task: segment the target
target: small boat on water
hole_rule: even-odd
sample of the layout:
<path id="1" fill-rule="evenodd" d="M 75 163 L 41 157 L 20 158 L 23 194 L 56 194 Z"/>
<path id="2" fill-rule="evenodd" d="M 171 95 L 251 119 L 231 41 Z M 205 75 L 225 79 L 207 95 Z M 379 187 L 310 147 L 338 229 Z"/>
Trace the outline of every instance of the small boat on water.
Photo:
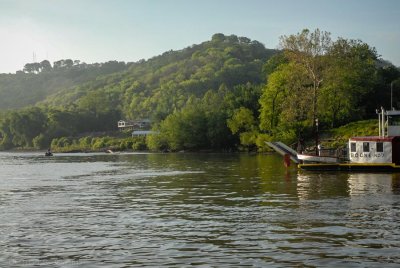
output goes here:
<path id="1" fill-rule="evenodd" d="M 276 142 L 267 142 L 269 146 L 282 155 L 290 154 L 290 159 L 297 164 L 299 168 L 306 170 L 316 170 L 321 171 L 325 170 L 336 171 L 396 171 L 400 172 L 400 111 L 396 110 L 385 111 L 382 107 L 381 111 L 377 111 L 379 118 L 379 132 L 378 136 L 355 137 L 350 138 L 345 149 L 339 150 L 326 150 L 319 148 L 315 154 L 308 154 L 298 153 L 282 143 Z"/>
<path id="2" fill-rule="evenodd" d="M 45 153 L 45 156 L 53 156 L 53 154 L 49 148 Z"/>

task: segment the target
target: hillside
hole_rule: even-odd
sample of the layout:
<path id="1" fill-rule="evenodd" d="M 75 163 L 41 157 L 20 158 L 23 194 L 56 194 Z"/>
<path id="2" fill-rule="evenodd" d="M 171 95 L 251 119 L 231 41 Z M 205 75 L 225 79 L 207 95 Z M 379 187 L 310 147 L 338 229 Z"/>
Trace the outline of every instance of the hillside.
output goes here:
<path id="1" fill-rule="evenodd" d="M 182 108 L 191 96 L 201 97 L 209 90 L 216 91 L 222 86 L 232 89 L 237 85 L 249 83 L 260 84 L 264 82 L 266 77 L 262 70 L 264 64 L 276 51 L 265 48 L 261 43 L 242 37 L 215 34 L 211 41 L 207 41 L 200 44 L 191 46 L 179 51 L 170 51 L 145 61 L 141 61 L 130 65 L 127 71 L 101 77 L 73 88 L 67 88 L 48 97 L 43 103 L 44 105 L 69 107 L 74 106 L 88 106 L 95 98 L 104 107 L 117 107 L 124 117 L 129 119 L 146 118 L 151 118 L 156 121 L 161 120 L 176 109 Z"/>
<path id="2" fill-rule="evenodd" d="M 104 63 L 90 64 L 80 63 L 79 61 L 65 60 L 54 62 L 53 66 L 46 60 L 39 63 L 29 63 L 25 65 L 23 71 L 19 71 L 15 74 L 0 74 L 0 110 L 23 108 L 23 107 L 36 104 L 37 102 L 42 101 L 52 94 L 64 89 L 70 88 L 98 78 L 100 76 L 122 71 L 127 69 L 130 65 L 123 62 L 112 61 Z"/>
<path id="3" fill-rule="evenodd" d="M 257 115 L 259 107 L 258 101 L 261 94 L 261 90 L 266 80 L 266 74 L 262 67 L 278 51 L 265 48 L 260 42 L 233 35 L 214 34 L 211 40 L 176 51 L 169 51 L 150 59 L 128 64 L 115 62 L 92 65 L 85 65 L 69 60 L 60 61 L 49 67 L 48 63 L 26 64 L 24 70 L 15 74 L 3 74 L 0 79 L 1 116 L 0 121 L 0 148 L 29 147 L 46 148 L 54 138 L 80 135 L 84 133 L 115 130 L 118 119 L 151 119 L 154 125 L 159 124 L 170 115 L 191 108 L 199 119 L 206 115 L 210 121 L 202 120 L 205 125 L 187 126 L 190 130 L 197 127 L 204 132 L 190 135 L 202 137 L 208 144 L 203 143 L 204 147 L 229 147 L 233 138 L 225 122 L 238 107 L 248 107 Z M 23 108 L 5 113 L 4 109 Z M 190 142 L 186 147 L 201 147 Z M 226 106 L 223 110 L 222 103 Z"/>
<path id="4" fill-rule="evenodd" d="M 86 66 L 71 60 L 62 60 L 51 65 L 47 62 L 25 65 L 23 72 L 2 76 L 4 100 L 15 99 L 20 107 L 29 104 L 36 105 L 16 110 L 0 111 L 0 149 L 36 147 L 45 149 L 50 145 L 61 150 L 77 149 L 126 148 L 170 151 L 191 150 L 263 150 L 267 140 L 280 140 L 290 145 L 300 139 L 306 140 L 312 137 L 317 127 L 322 131 L 331 129 L 356 121 L 376 118 L 375 109 L 382 106 L 387 108 L 393 98 L 393 106 L 398 108 L 400 72 L 394 65 L 383 64 L 376 50 L 359 40 L 338 39 L 330 41 L 330 34 L 317 29 L 312 33 L 306 29 L 300 33 L 287 37 L 282 53 L 267 49 L 260 42 L 233 35 L 214 34 L 211 40 L 176 51 L 169 51 L 150 59 L 128 64 L 115 62 Z M 120 133 L 121 140 L 108 139 L 105 135 L 116 136 L 117 123 L 119 119 L 145 120 L 151 123 L 151 129 L 158 134 L 133 139 L 130 132 Z M 321 39 L 316 48 L 314 36 Z"/>
<path id="5" fill-rule="evenodd" d="M 47 61 L 26 64 L 23 71 L 19 71 L 15 74 L 0 74 L 0 110 L 16 109 L 40 103 L 47 106 L 70 108 L 85 103 L 87 98 L 92 98 L 96 94 L 104 94 L 108 97 L 104 104 L 118 108 L 126 118 L 139 118 L 146 117 L 163 118 L 174 109 L 182 107 L 185 101 L 191 96 L 201 97 L 208 90 L 217 90 L 222 84 L 231 90 L 236 85 L 250 83 L 259 84 L 265 81 L 265 76 L 262 71 L 263 64 L 277 51 L 264 48 L 263 44 L 244 37 L 228 36 L 221 34 L 215 34 L 211 40 L 176 51 L 169 51 L 146 61 L 142 60 L 136 63 L 110 62 L 98 64 L 85 64 L 78 61 L 66 60 L 55 62 L 52 67 Z"/>

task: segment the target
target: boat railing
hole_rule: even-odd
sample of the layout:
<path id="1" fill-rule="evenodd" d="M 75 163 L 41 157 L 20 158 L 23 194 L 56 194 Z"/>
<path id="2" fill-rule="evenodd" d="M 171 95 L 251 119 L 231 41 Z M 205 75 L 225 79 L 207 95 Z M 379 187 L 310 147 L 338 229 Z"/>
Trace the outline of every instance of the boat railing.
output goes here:
<path id="1" fill-rule="evenodd" d="M 330 149 L 332 148 L 327 149 L 323 148 L 324 149 L 319 149 L 319 156 L 334 157 L 338 156 L 337 155 L 337 150 L 335 149 Z"/>
<path id="2" fill-rule="evenodd" d="M 348 160 L 348 155 L 346 146 L 341 148 L 322 148 L 318 150 L 318 156 L 327 157 L 334 157 L 339 159 L 340 160 Z M 316 155 L 316 151 L 314 146 L 314 149 L 309 149 L 302 152 L 309 155 Z"/>

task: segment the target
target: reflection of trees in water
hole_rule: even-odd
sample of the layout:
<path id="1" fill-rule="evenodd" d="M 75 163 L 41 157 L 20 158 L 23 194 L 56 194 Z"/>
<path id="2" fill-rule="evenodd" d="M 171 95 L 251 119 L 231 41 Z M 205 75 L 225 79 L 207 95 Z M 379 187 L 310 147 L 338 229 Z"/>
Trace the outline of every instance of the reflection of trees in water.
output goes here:
<path id="1" fill-rule="evenodd" d="M 348 186 L 348 174 L 344 173 L 331 173 L 325 172 L 319 173 L 298 171 L 300 172 L 297 175 L 297 185 L 298 195 L 300 199 L 314 199 L 330 197 L 341 196 L 348 196 L 349 191 Z"/>
<path id="2" fill-rule="evenodd" d="M 392 174 L 392 190 L 394 194 L 400 194 L 400 173 L 394 173 L 396 174 Z"/>
<path id="3" fill-rule="evenodd" d="M 239 205 L 250 205 L 261 200 L 264 205 L 268 205 L 270 200 L 269 196 L 287 194 L 292 198 L 297 198 L 296 181 L 296 170 L 294 166 L 286 170 L 280 156 L 267 154 L 227 154 L 217 153 L 213 154 L 189 153 L 170 153 L 166 154 L 147 154 L 124 156 L 127 165 L 134 169 L 132 173 L 132 179 L 123 182 L 124 186 L 132 188 L 124 195 L 126 199 L 135 198 L 144 190 L 149 189 L 150 192 L 157 188 L 160 192 L 164 190 L 168 192 L 174 191 L 175 195 L 165 196 L 166 202 L 195 203 L 208 203 L 226 206 Z M 171 172 L 176 171 L 187 173 L 173 175 L 163 174 L 162 176 L 156 175 L 167 171 Z M 149 179 L 141 180 L 147 174 Z M 139 183 L 140 187 L 136 187 Z"/>

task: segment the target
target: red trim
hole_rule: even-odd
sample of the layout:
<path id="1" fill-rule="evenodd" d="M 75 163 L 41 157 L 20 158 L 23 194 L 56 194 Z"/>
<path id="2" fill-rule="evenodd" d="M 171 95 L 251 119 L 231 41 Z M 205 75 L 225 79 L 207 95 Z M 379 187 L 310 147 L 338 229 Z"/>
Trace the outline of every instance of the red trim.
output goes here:
<path id="1" fill-rule="evenodd" d="M 381 142 L 391 142 L 395 139 L 399 137 L 398 136 L 390 137 L 385 137 L 373 136 L 369 136 L 367 137 L 354 137 L 350 138 L 350 141 L 364 141 Z"/>

